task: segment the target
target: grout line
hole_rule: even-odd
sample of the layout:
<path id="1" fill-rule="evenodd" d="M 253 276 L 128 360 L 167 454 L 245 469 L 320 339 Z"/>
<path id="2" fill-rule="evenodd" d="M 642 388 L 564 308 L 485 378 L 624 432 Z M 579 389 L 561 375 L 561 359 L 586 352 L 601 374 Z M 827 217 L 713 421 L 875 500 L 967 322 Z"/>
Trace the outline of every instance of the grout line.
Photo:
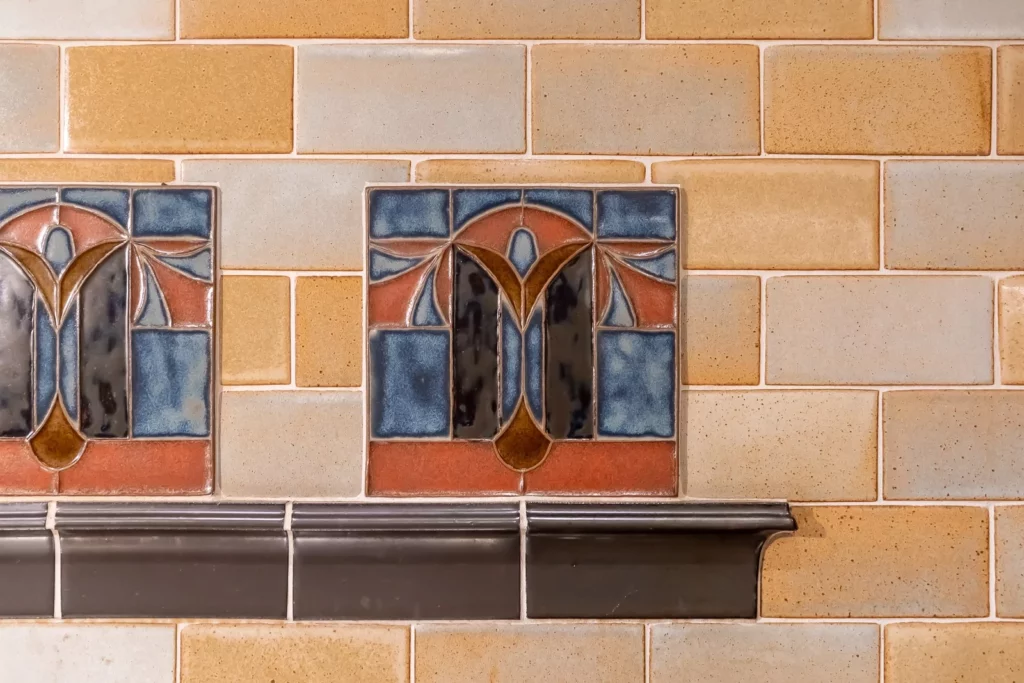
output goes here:
<path id="1" fill-rule="evenodd" d="M 651 672 L 652 662 L 651 637 L 652 625 L 648 623 L 643 624 L 644 654 L 644 679 L 645 683 L 651 683 L 652 671 Z"/>
<path id="2" fill-rule="evenodd" d="M 804 277 L 839 277 L 843 276 L 866 277 L 880 276 L 899 277 L 978 277 L 1001 278 L 1019 275 L 1024 272 L 1024 268 L 1017 270 L 937 270 L 915 269 L 888 270 L 870 269 L 804 269 L 782 268 L 777 269 L 755 268 L 742 269 L 738 268 L 710 268 L 702 269 L 688 268 L 681 271 L 688 276 L 719 275 L 739 275 L 769 277 L 797 276 Z M 364 270 L 292 270 L 268 268 L 264 269 L 229 268 L 219 271 L 225 276 L 281 276 L 304 277 L 364 277 Z M 629 186 L 639 185 L 634 183 Z"/>
<path id="3" fill-rule="evenodd" d="M 525 100 L 524 104 L 525 112 L 525 153 L 526 157 L 533 157 L 533 84 L 532 45 L 526 45 L 525 82 Z"/>
<path id="4" fill-rule="evenodd" d="M 181 40 L 181 0 L 174 0 L 174 41 L 177 42 Z"/>
<path id="5" fill-rule="evenodd" d="M 878 626 L 879 640 L 878 657 L 879 679 L 880 683 L 884 683 L 885 679 L 885 633 L 886 629 L 884 625 L 880 624 Z"/>
<path id="6" fill-rule="evenodd" d="M 285 513 L 284 528 L 288 543 L 288 567 L 287 590 L 286 617 L 286 621 L 290 622 L 294 621 L 294 569 L 295 547 L 292 529 L 293 502 L 288 501 L 285 505 Z"/>
<path id="7" fill-rule="evenodd" d="M 296 321 L 297 317 L 297 276 L 291 272 L 289 275 L 289 295 L 290 299 L 289 303 L 290 307 L 289 316 L 290 367 L 289 371 L 290 373 L 289 384 L 284 386 L 290 389 L 295 389 L 297 380 L 297 335 L 296 331 L 297 325 Z M 222 391 L 228 389 L 223 386 Z"/>
<path id="8" fill-rule="evenodd" d="M 407 40 L 411 41 L 415 41 L 414 20 L 414 0 L 407 0 L 408 26 L 408 31 Z"/>
<path id="9" fill-rule="evenodd" d="M 520 529 L 519 533 L 520 543 L 520 614 L 519 621 L 527 621 L 527 587 L 526 564 L 526 546 L 527 530 L 526 501 L 524 497 L 519 503 L 520 511 Z"/>
<path id="10" fill-rule="evenodd" d="M 760 326 L 759 335 L 759 378 L 758 387 L 766 387 L 767 335 L 767 289 L 768 277 L 759 276 L 759 322 Z"/>
<path id="11" fill-rule="evenodd" d="M 299 89 L 299 55 L 297 46 L 292 48 L 292 61 L 293 63 L 292 76 L 292 141 L 291 150 L 288 156 L 295 157 L 298 155 Z"/>
<path id="12" fill-rule="evenodd" d="M 181 643 L 182 639 L 183 624 L 179 622 L 175 624 L 175 651 L 174 664 L 175 668 L 174 679 L 176 683 L 181 683 L 182 653 Z"/>
<path id="13" fill-rule="evenodd" d="M 871 40 L 874 42 L 878 42 L 880 33 L 880 19 L 879 2 L 882 0 L 873 0 L 873 35 Z"/>
<path id="14" fill-rule="evenodd" d="M 994 506 L 990 505 L 988 518 L 989 572 L 989 619 L 997 619 L 996 550 L 995 510 Z"/>
<path id="15" fill-rule="evenodd" d="M 640 5 L 640 41 L 647 41 L 647 26 L 646 22 L 647 8 L 647 0 L 641 0 Z"/>
<path id="16" fill-rule="evenodd" d="M 887 267 L 885 255 L 885 204 L 884 200 L 885 196 L 885 172 L 888 166 L 887 162 L 883 161 L 878 161 L 878 214 L 876 224 L 878 252 L 878 270 L 885 273 L 890 272 Z"/>
<path id="17" fill-rule="evenodd" d="M 409 624 L 409 677 L 410 683 L 415 683 L 416 677 L 416 634 L 417 630 L 415 621 Z"/>
<path id="18" fill-rule="evenodd" d="M 63 46 L 59 46 L 58 81 L 59 93 L 58 120 L 58 152 L 63 155 L 68 148 L 69 136 L 69 114 L 68 101 L 69 97 L 68 90 L 68 79 L 69 71 L 67 63 L 67 49 Z"/>
<path id="19" fill-rule="evenodd" d="M 760 152 L 758 156 L 762 157 L 766 157 L 767 153 L 765 141 L 765 125 L 766 113 L 765 90 L 765 47 L 758 45 L 759 65 L 759 138 Z"/>
<path id="20" fill-rule="evenodd" d="M 991 102 L 990 119 L 991 123 L 990 152 L 988 156 L 991 158 L 997 157 L 998 139 L 998 47 L 993 47 L 991 57 L 992 64 L 991 79 Z"/>
<path id="21" fill-rule="evenodd" d="M 46 529 L 50 530 L 53 537 L 54 547 L 54 600 L 53 615 L 54 619 L 62 619 L 62 607 L 60 598 L 61 594 L 61 558 L 60 541 L 58 533 L 56 529 L 56 512 L 57 504 L 54 500 L 47 503 L 47 513 L 45 525 Z"/>
<path id="22" fill-rule="evenodd" d="M 876 416 L 876 455 L 877 459 L 876 472 L 877 502 L 882 503 L 886 503 L 884 496 L 884 427 L 883 418 L 884 392 L 880 391 L 877 393 Z"/>
<path id="23" fill-rule="evenodd" d="M 1001 278 L 995 277 L 993 284 L 992 333 L 992 358 L 993 382 L 995 386 L 1002 386 L 1003 384 L 1001 361 L 1001 341 L 1000 318 L 1001 314 L 1000 307 L 1000 282 Z"/>

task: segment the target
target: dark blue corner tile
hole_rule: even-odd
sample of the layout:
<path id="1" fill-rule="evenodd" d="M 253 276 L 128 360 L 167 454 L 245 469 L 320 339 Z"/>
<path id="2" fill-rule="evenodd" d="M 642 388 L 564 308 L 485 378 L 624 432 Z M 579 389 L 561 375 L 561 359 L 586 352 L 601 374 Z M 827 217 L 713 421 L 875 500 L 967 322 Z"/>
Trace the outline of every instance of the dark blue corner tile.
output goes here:
<path id="1" fill-rule="evenodd" d="M 449 374 L 450 340 L 448 331 L 430 330 L 377 330 L 370 334 L 371 421 L 372 436 L 376 438 L 409 437 L 442 437 L 448 435 L 450 418 L 450 395 Z"/>
<path id="2" fill-rule="evenodd" d="M 605 331 L 598 332 L 597 348 L 598 416 L 599 432 L 602 436 L 619 437 L 650 437 L 671 438 L 675 432 L 675 332 Z"/>
<path id="3" fill-rule="evenodd" d="M 210 432 L 210 335 L 207 331 L 139 330 L 132 333 L 132 379 L 133 435 L 147 437 L 170 437 L 207 436 Z"/>
<path id="4" fill-rule="evenodd" d="M 124 190 L 100 188 L 66 188 L 61 193 L 61 198 L 63 202 L 74 204 L 103 213 L 113 219 L 127 229 L 129 217 L 130 194 L 128 190 Z"/>
<path id="5" fill-rule="evenodd" d="M 676 223 L 677 203 L 675 190 L 610 190 L 597 192 L 597 234 L 599 238 L 642 239 L 656 239 L 673 240 L 676 236 Z"/>
<path id="6" fill-rule="evenodd" d="M 526 191 L 525 199 L 526 203 L 556 210 L 569 216 L 581 224 L 589 231 L 593 232 L 593 205 L 594 199 L 593 192 L 589 190 L 557 189 L 534 189 Z"/>
<path id="7" fill-rule="evenodd" d="M 211 190 L 191 189 L 161 189 L 136 190 L 133 199 L 133 235 L 141 237 L 159 237 L 170 238 L 184 236 L 209 238 L 211 233 L 213 199 Z"/>
<path id="8" fill-rule="evenodd" d="M 0 189 L 0 221 L 33 206 L 56 202 L 57 198 L 57 188 L 31 188 Z"/>
<path id="9" fill-rule="evenodd" d="M 483 213 L 507 204 L 519 204 L 522 200 L 522 190 L 514 189 L 467 189 L 453 191 L 455 230 L 460 229 L 473 218 Z"/>
<path id="10" fill-rule="evenodd" d="M 449 191 L 432 189 L 428 190 L 381 189 L 369 191 L 369 223 L 370 237 L 378 239 L 395 238 L 447 238 L 450 232 L 449 217 Z"/>

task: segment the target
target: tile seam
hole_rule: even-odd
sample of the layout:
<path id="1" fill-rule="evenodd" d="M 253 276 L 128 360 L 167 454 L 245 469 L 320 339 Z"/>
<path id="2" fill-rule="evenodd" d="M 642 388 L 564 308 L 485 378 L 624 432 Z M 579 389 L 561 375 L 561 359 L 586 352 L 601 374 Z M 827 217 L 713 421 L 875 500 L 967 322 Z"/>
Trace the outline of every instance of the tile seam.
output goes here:
<path id="1" fill-rule="evenodd" d="M 288 545 L 288 560 L 286 601 L 286 613 L 285 622 L 294 622 L 294 570 L 295 548 L 294 537 L 292 529 L 293 507 L 294 503 L 290 501 L 285 503 L 285 507 L 284 530 L 286 534 Z"/>
<path id="2" fill-rule="evenodd" d="M 997 620 L 997 592 L 996 551 L 995 506 L 989 504 L 988 509 L 988 571 L 989 591 L 989 619 L 993 620 Z"/>
<path id="3" fill-rule="evenodd" d="M 724 154 L 640 154 L 625 152 L 527 154 L 523 152 L 412 152 L 408 151 L 374 152 L 246 153 L 215 152 L 169 153 L 156 152 L 144 154 L 111 150 L 107 152 L 76 152 L 64 150 L 56 152 L 14 152 L 0 153 L 0 161 L 24 160 L 56 160 L 73 161 L 90 160 L 189 161 L 337 161 L 365 162 L 379 161 L 419 163 L 425 161 L 576 161 L 580 162 L 631 161 L 643 164 L 712 161 L 722 162 L 799 160 L 825 162 L 855 161 L 974 162 L 983 163 L 1024 161 L 1024 154 L 986 155 L 931 154 L 909 155 L 866 153 L 821 154 L 805 153 Z M 432 183 L 440 185 L 571 185 L 589 186 L 637 184 L 623 181 L 515 182 L 502 183 L 457 181 L 448 183 Z M 4 181 L 19 184 L 28 184 L 36 181 Z M 679 183 L 663 182 L 653 184 L 670 185 Z"/>
<path id="4" fill-rule="evenodd" d="M 109 39 L 27 38 L 0 38 L 0 45 L 22 43 L 57 44 L 72 47 L 130 47 L 208 45 L 220 46 L 247 45 L 336 45 L 427 46 L 492 45 L 497 46 L 515 44 L 558 44 L 582 46 L 599 45 L 630 45 L 639 47 L 657 45 L 698 45 L 721 46 L 741 44 L 771 46 L 795 46 L 938 47 L 962 48 L 981 46 L 1024 45 L 1024 38 L 984 38 L 974 37 L 954 38 L 950 37 L 905 39 L 855 38 L 822 39 L 818 38 L 694 38 L 678 39 L 596 38 L 576 39 L 564 37 L 548 38 L 465 38 L 443 39 L 389 38 L 334 38 L 254 37 L 250 38 L 182 38 L 174 40 Z"/>
<path id="5" fill-rule="evenodd" d="M 175 629 L 175 650 L 174 665 L 175 683 L 181 683 L 181 678 L 182 674 L 181 670 L 182 654 L 182 646 L 181 648 L 182 634 L 184 624 L 180 622 L 174 623 Z"/>
<path id="6" fill-rule="evenodd" d="M 290 382 L 286 385 L 282 385 L 292 389 L 297 388 L 297 357 L 298 353 L 297 344 L 297 277 L 294 273 L 289 273 L 289 305 L 290 309 L 289 316 L 289 336 L 290 350 L 289 354 L 290 366 L 289 370 L 290 374 Z M 222 268 L 221 275 L 229 275 L 231 271 L 224 271 Z M 225 388 L 226 387 L 222 387 L 222 392 Z"/>
<path id="7" fill-rule="evenodd" d="M 884 391 L 877 391 L 876 414 L 876 481 L 877 495 L 876 502 L 880 503 L 885 502 L 884 491 L 884 428 L 883 417 Z"/>
<path id="8" fill-rule="evenodd" d="M 416 679 L 416 646 L 417 622 L 409 622 L 409 652 L 408 675 L 410 683 L 415 683 Z"/>

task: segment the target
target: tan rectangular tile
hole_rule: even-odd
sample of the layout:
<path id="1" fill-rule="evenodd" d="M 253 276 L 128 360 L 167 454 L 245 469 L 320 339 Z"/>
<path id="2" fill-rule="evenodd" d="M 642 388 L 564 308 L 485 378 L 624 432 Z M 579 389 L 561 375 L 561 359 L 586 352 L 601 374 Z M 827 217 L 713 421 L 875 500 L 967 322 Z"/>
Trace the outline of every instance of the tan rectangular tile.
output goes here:
<path id="1" fill-rule="evenodd" d="M 874 29 L 873 7 L 871 0 L 775 0 L 771 3 L 759 0 L 647 0 L 646 36 L 650 39 L 781 39 L 785 38 L 838 39 L 872 38 Z"/>
<path id="2" fill-rule="evenodd" d="M 137 159 L 55 158 L 16 158 L 0 159 L 0 181 L 9 182 L 71 182 L 158 183 L 173 182 L 175 178 L 174 161 L 169 159 Z"/>
<path id="3" fill-rule="evenodd" d="M 0 91 L 4 101 L 0 108 L 0 153 L 52 152 L 60 148 L 59 133 L 60 103 L 59 68 L 60 49 L 53 45 L 13 44 L 0 44 Z M 0 5 L 0 16 L 5 12 Z"/>
<path id="4" fill-rule="evenodd" d="M 1018 46 L 1001 46 L 998 50 L 997 79 L 998 104 L 997 119 L 998 135 L 997 149 L 999 154 L 1024 154 L 1024 45 Z"/>
<path id="5" fill-rule="evenodd" d="M 301 277 L 296 280 L 296 384 L 300 386 L 321 387 L 357 387 L 362 383 L 362 304 L 363 280 L 359 277 Z"/>
<path id="6" fill-rule="evenodd" d="M 897 617 L 979 617 L 988 614 L 988 511 L 979 507 L 910 506 L 800 507 L 793 509 L 799 529 L 793 536 L 779 538 L 766 548 L 762 571 L 761 615 L 769 617 L 874 618 Z"/>
<path id="7" fill-rule="evenodd" d="M 362 490 L 363 450 L 363 401 L 361 391 L 277 391 L 224 391 L 221 398 L 220 431 L 218 463 L 222 494 L 227 496 L 300 497 L 354 497 Z"/>
<path id="8" fill-rule="evenodd" d="M 723 155 L 756 154 L 760 151 L 758 49 L 752 45 L 593 45 L 551 44 L 534 46 L 532 53 L 533 149 L 534 153 Z"/>
<path id="9" fill-rule="evenodd" d="M 180 0 L 181 38 L 399 38 L 408 36 L 408 3 L 403 0 L 346 0 L 342 2 L 325 2 L 321 0 L 248 0 L 242 3 L 235 0 Z"/>
<path id="10" fill-rule="evenodd" d="M 292 148 L 292 47 L 268 45 L 77 46 L 66 50 L 67 78 L 67 149 L 76 152 L 176 153 L 256 153 L 289 152 Z"/>
<path id="11" fill-rule="evenodd" d="M 873 161 L 837 160 L 762 160 L 683 161 L 657 162 L 652 165 L 653 182 L 681 185 L 686 209 L 681 250 L 687 268 L 732 269 L 873 269 L 878 267 L 879 165 Z"/>
<path id="12" fill-rule="evenodd" d="M 492 153 L 525 151 L 525 47 L 520 45 L 306 45 L 298 47 L 297 122 L 297 151 L 307 153 L 399 153 Z"/>
<path id="13" fill-rule="evenodd" d="M 1024 499 L 1024 455 L 1019 446 L 1024 440 L 1024 392 L 1000 391 L 890 391 L 883 396 L 884 471 L 885 497 L 893 499 Z"/>
<path id="14" fill-rule="evenodd" d="M 988 154 L 990 147 L 991 105 L 991 49 L 984 47 L 913 46 L 769 46 L 764 54 L 765 144 L 768 153 L 852 154 L 942 154 L 957 155 Z"/>
<path id="15" fill-rule="evenodd" d="M 879 0 L 879 30 L 881 39 L 906 39 L 917 40 L 940 39 L 963 39 L 1024 38 L 1024 4 L 1016 0 L 932 0 Z"/>
<path id="16" fill-rule="evenodd" d="M 175 0 L 132 0 L 128 2 L 116 0 L 12 0 L 0 3 L 0 38 L 28 39 L 149 40 L 166 40 L 174 38 Z"/>
<path id="17" fill-rule="evenodd" d="M 653 625 L 651 635 L 651 683 L 797 683 L 816 681 L 832 683 L 878 683 L 880 627 L 870 624 L 692 624 Z"/>
<path id="18" fill-rule="evenodd" d="M 996 614 L 1000 617 L 1024 618 L 1024 506 L 995 507 L 995 524 Z"/>
<path id="19" fill-rule="evenodd" d="M 894 161 L 885 164 L 885 229 L 886 265 L 890 268 L 979 270 L 1010 270 L 1024 268 L 1024 232 L 1021 228 L 1021 217 L 1024 213 L 1024 163 L 972 161 Z"/>
<path id="20" fill-rule="evenodd" d="M 224 268 L 315 270 L 360 270 L 363 262 L 363 193 L 367 183 L 402 182 L 409 180 L 409 161 L 321 160 L 198 160 L 186 159 L 182 166 L 183 179 L 190 182 L 217 183 L 221 188 L 221 222 L 220 226 L 221 264 Z"/>
<path id="21" fill-rule="evenodd" d="M 686 493 L 695 498 L 784 499 L 795 501 L 857 501 L 876 499 L 877 443 L 877 392 L 849 390 L 823 391 L 803 390 L 789 391 L 682 391 L 680 406 L 681 457 L 685 460 Z"/>
<path id="22" fill-rule="evenodd" d="M 181 683 L 332 683 L 343 680 L 364 683 L 405 683 L 409 678 L 409 628 L 403 626 L 357 625 L 189 625 L 183 628 L 181 638 Z"/>
<path id="23" fill-rule="evenodd" d="M 531 683 L 556 680 L 560 683 L 644 683 L 644 662 L 643 627 L 639 625 L 583 624 L 485 624 L 481 625 L 425 625 L 416 627 L 416 644 L 415 663 L 417 683 L 478 683 L 486 680 L 504 683 Z"/>
<path id="24" fill-rule="evenodd" d="M 1001 375 L 1002 381 L 1007 384 L 1024 384 L 1024 276 L 1016 276 L 1001 280 L 998 287 L 999 309 L 999 332 Z"/>
<path id="25" fill-rule="evenodd" d="M 985 384 L 992 383 L 993 292 L 991 279 L 975 276 L 796 276 L 771 278 L 767 282 L 766 381 L 771 384 Z"/>
<path id="26" fill-rule="evenodd" d="M 755 276 L 697 276 L 684 278 L 680 282 L 681 320 L 682 325 L 680 378 L 683 385 L 741 385 L 758 384 L 760 375 L 760 279 Z"/>
<path id="27" fill-rule="evenodd" d="M 291 379 L 291 305 L 290 280 L 286 277 L 244 276 L 226 276 L 221 279 L 221 382 L 228 385 L 287 384 Z"/>
<path id="28" fill-rule="evenodd" d="M 413 0 L 414 34 L 419 39 L 507 39 L 526 38 L 541 39 L 564 38 L 587 39 L 624 39 L 640 37 L 640 0 L 493 0 L 484 5 L 475 0 Z"/>
<path id="29" fill-rule="evenodd" d="M 1024 678 L 1024 624 L 973 623 L 965 624 L 918 624 L 907 623 L 888 625 L 885 630 L 885 683 L 1016 683 Z"/>
<path id="30" fill-rule="evenodd" d="M 429 159 L 416 164 L 415 179 L 419 182 L 448 183 L 641 183 L 645 180 L 646 170 L 644 164 L 636 161 L 608 159 L 592 160 L 484 159 Z"/>

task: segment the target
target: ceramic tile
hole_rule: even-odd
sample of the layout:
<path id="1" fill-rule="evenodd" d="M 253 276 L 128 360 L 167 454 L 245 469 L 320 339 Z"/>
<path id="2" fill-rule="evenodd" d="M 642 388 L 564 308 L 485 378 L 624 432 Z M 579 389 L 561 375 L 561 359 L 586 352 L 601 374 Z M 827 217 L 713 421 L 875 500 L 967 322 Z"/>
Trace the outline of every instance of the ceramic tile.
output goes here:
<path id="1" fill-rule="evenodd" d="M 296 385 L 306 387 L 356 387 L 362 384 L 362 300 L 363 280 L 358 277 L 301 277 L 296 280 L 296 317 L 295 321 L 296 365 Z"/>
<path id="2" fill-rule="evenodd" d="M 952 624 L 930 623 L 902 623 L 885 626 L 885 682 L 890 683 L 957 683 L 969 681 L 992 683 L 1012 683 L 1024 677 L 1024 627 L 1018 623 L 972 623 Z"/>
<path id="3" fill-rule="evenodd" d="M 175 180 L 175 169 L 173 159 L 108 159 L 86 158 L 41 158 L 11 158 L 0 160 L 0 182 L 50 182 L 101 183 L 165 183 Z"/>
<path id="4" fill-rule="evenodd" d="M 9 2 L 0 4 L 0 39 L 127 40 L 166 40 L 174 38 L 175 0 L 135 0 L 129 3 L 107 0 L 35 0 L 31 2 Z"/>
<path id="5" fill-rule="evenodd" d="M 1018 39 L 1024 37 L 1024 5 L 1014 0 L 979 0 L 967 3 L 960 0 L 879 0 L 879 38 L 886 39 L 927 40 L 932 39 L 986 39 L 1003 38 Z"/>
<path id="6" fill-rule="evenodd" d="M 1012 276 L 1000 281 L 998 287 L 999 312 L 998 312 L 1000 356 L 1003 382 L 1007 384 L 1024 384 L 1024 276 Z"/>
<path id="7" fill-rule="evenodd" d="M 0 504 L 0 617 L 52 617 L 54 609 L 55 562 L 55 540 L 52 532 L 45 528 L 49 506 L 44 503 Z"/>
<path id="8" fill-rule="evenodd" d="M 415 179 L 420 182 L 445 183 L 562 183 L 568 182 L 585 183 L 642 183 L 646 172 L 643 164 L 635 161 L 618 159 L 586 160 L 564 160 L 512 159 L 491 160 L 469 159 L 429 159 L 416 164 Z"/>
<path id="9" fill-rule="evenodd" d="M 230 0 L 183 0 L 180 5 L 181 38 L 401 38 L 408 35 L 408 8 L 403 0 L 347 0 L 343 3 L 326 3 L 319 0 L 257 0 L 241 3 Z"/>
<path id="10" fill-rule="evenodd" d="M 9 341 L 0 357 L 4 380 L 0 390 L 0 444 L 11 456 L 0 487 L 13 493 L 53 489 L 53 474 L 83 466 L 61 490 L 82 493 L 201 493 L 210 489 L 212 414 L 213 301 L 213 191 L 199 188 L 161 189 L 95 187 L 33 188 L 0 188 L 0 282 L 9 295 L 0 309 L 0 328 Z M 125 470 L 112 465 L 124 462 L 123 444 L 138 446 L 138 458 Z M 42 472 L 34 482 L 25 457 L 25 444 Z M 146 446 L 151 439 L 160 439 L 160 445 Z"/>
<path id="11" fill-rule="evenodd" d="M 490 3 L 485 10 L 473 0 L 413 0 L 414 36 L 420 39 L 512 39 L 516 38 L 635 39 L 640 38 L 640 9 L 638 0 L 503 0 Z"/>
<path id="12" fill-rule="evenodd" d="M 258 276 L 232 276 L 222 278 L 221 382 L 227 385 L 286 384 L 291 380 L 291 286 L 288 277 Z"/>
<path id="13" fill-rule="evenodd" d="M 527 485 L 531 491 L 674 493 L 677 336 L 677 195 L 671 190 L 492 187 L 371 189 L 367 200 L 368 262 L 369 491 L 374 494 L 517 493 L 523 482 L 517 474 L 539 468 L 551 452 L 558 466 Z M 644 452 L 624 465 L 611 441 Z M 475 459 L 472 471 L 458 471 L 453 464 Z M 399 464 L 404 461 L 419 474 L 415 478 Z"/>
<path id="14" fill-rule="evenodd" d="M 1000 617 L 1008 617 L 1019 618 L 1024 616 L 1024 505 L 995 507 L 995 524 L 996 614 Z"/>
<path id="15" fill-rule="evenodd" d="M 760 374 L 760 279 L 755 276 L 708 276 L 686 276 L 680 281 L 681 317 L 681 328 L 685 333 L 680 336 L 680 382 L 685 385 L 749 385 L 758 383 Z"/>
<path id="16" fill-rule="evenodd" d="M 1003 155 L 1024 154 L 1024 99 L 1024 46 L 1001 46 L 998 50 L 998 78 L 997 89 L 998 93 L 997 112 L 998 139 L 997 146 L 998 153 Z"/>
<path id="17" fill-rule="evenodd" d="M 841 39 L 870 39 L 873 35 L 873 5 L 871 0 L 777 0 L 769 4 L 758 0 L 734 0 L 724 3 L 713 0 L 648 0 L 646 4 L 646 38 L 651 39 L 771 39 L 802 38 L 818 40 Z"/>
<path id="18" fill-rule="evenodd" d="M 59 134 L 59 67 L 60 51 L 58 47 L 49 45 L 6 44 L 0 46 L 0 92 L 4 92 L 4 102 L 0 109 L 0 153 L 54 152 L 60 149 Z M 0 7 L 0 17 L 6 12 Z M 0 27 L 5 22 L 0 18 Z"/>

